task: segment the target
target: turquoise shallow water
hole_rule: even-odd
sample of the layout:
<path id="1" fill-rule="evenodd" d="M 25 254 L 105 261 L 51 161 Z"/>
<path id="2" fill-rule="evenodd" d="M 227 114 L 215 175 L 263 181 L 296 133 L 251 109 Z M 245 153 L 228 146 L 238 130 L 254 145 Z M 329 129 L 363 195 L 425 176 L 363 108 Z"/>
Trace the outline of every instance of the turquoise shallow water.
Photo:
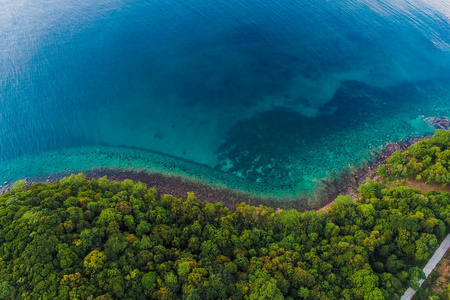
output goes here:
<path id="1" fill-rule="evenodd" d="M 0 182 L 12 181 L 25 177 L 39 177 L 66 169 L 74 171 L 95 167 L 139 168 L 167 172 L 248 191 L 270 195 L 294 195 L 308 193 L 317 188 L 317 180 L 362 162 L 370 156 L 371 151 L 391 142 L 431 133 L 423 117 L 447 117 L 450 104 L 450 5 L 437 0 L 353 1 L 182 1 L 24 1 L 0 0 L 0 167 Z"/>

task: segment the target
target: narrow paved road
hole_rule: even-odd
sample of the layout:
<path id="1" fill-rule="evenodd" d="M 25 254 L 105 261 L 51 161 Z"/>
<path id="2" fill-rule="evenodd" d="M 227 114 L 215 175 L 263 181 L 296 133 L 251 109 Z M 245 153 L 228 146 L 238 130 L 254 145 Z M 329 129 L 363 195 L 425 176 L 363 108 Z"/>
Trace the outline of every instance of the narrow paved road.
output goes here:
<path id="1" fill-rule="evenodd" d="M 436 251 L 423 270 L 426 276 L 427 278 L 433 270 L 445 254 L 446 252 L 450 247 L 450 234 L 447 235 L 447 236 Z M 408 300 L 412 299 L 412 298 L 416 292 L 411 288 L 408 288 L 404 295 L 401 298 L 401 300 Z M 421 286 L 424 281 L 425 280 L 420 280 L 420 284 Z"/>

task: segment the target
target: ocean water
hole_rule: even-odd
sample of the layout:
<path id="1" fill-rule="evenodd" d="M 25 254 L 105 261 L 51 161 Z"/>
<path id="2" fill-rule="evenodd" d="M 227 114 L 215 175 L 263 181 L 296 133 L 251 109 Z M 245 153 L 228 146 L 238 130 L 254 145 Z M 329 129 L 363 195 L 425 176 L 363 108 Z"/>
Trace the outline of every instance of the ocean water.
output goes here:
<path id="1" fill-rule="evenodd" d="M 373 150 L 392 142 L 433 133 L 422 119 L 431 116 L 442 118 L 450 115 L 450 2 L 437 0 L 329 0 L 197 1 L 39 0 L 0 0 L 0 184 L 26 177 L 41 177 L 53 172 L 85 170 L 96 167 L 137 168 L 152 171 L 165 172 L 260 194 L 280 196 L 307 195 L 318 187 L 318 181 L 365 161 Z"/>

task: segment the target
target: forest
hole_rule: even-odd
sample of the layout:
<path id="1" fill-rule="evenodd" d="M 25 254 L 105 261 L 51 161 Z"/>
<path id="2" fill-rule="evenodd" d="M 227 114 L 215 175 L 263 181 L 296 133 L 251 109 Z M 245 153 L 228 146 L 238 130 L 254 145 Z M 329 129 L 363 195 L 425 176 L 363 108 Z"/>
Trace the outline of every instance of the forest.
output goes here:
<path id="1" fill-rule="evenodd" d="M 58 183 L 41 183 L 27 184 L 24 180 L 16 182 L 11 190 L 0 195 L 0 299 L 280 299 L 399 299 L 408 286 L 419 289 L 418 281 L 425 277 L 421 269 L 450 230 L 450 193 L 434 191 L 426 193 L 404 186 L 389 187 L 387 183 L 368 182 L 359 188 L 359 199 L 355 202 L 348 196 L 338 196 L 328 210 L 323 212 L 273 209 L 262 205 L 258 207 L 240 203 L 232 211 L 220 203 L 205 203 L 190 192 L 184 200 L 158 193 L 156 189 L 131 180 L 111 181 L 105 177 L 95 180 L 87 180 L 82 173 L 61 179 Z M 405 153 L 394 153 L 388 164 L 378 170 L 386 179 L 413 177 L 432 182 L 447 182 L 450 159 L 450 132 L 438 131 L 433 137 L 413 145 Z"/>

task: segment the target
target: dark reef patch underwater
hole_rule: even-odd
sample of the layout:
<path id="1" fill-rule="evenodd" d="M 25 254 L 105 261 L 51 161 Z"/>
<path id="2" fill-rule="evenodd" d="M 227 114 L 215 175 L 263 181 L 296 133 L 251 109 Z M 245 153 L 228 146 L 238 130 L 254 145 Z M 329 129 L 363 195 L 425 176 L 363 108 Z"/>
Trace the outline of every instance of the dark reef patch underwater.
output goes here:
<path id="1" fill-rule="evenodd" d="M 448 116 L 450 105 L 450 6 L 439 0 L 351 1 L 212 1 L 149 1 L 89 0 L 81 2 L 36 0 L 31 2 L 3 0 L 0 15 L 0 183 L 14 181 L 24 177 L 43 178 L 54 173 L 84 171 L 94 168 L 114 168 L 164 173 L 264 196 L 305 199 L 321 187 L 319 181 L 363 163 L 372 157 L 372 152 L 388 144 L 433 133 L 423 118 Z"/>

